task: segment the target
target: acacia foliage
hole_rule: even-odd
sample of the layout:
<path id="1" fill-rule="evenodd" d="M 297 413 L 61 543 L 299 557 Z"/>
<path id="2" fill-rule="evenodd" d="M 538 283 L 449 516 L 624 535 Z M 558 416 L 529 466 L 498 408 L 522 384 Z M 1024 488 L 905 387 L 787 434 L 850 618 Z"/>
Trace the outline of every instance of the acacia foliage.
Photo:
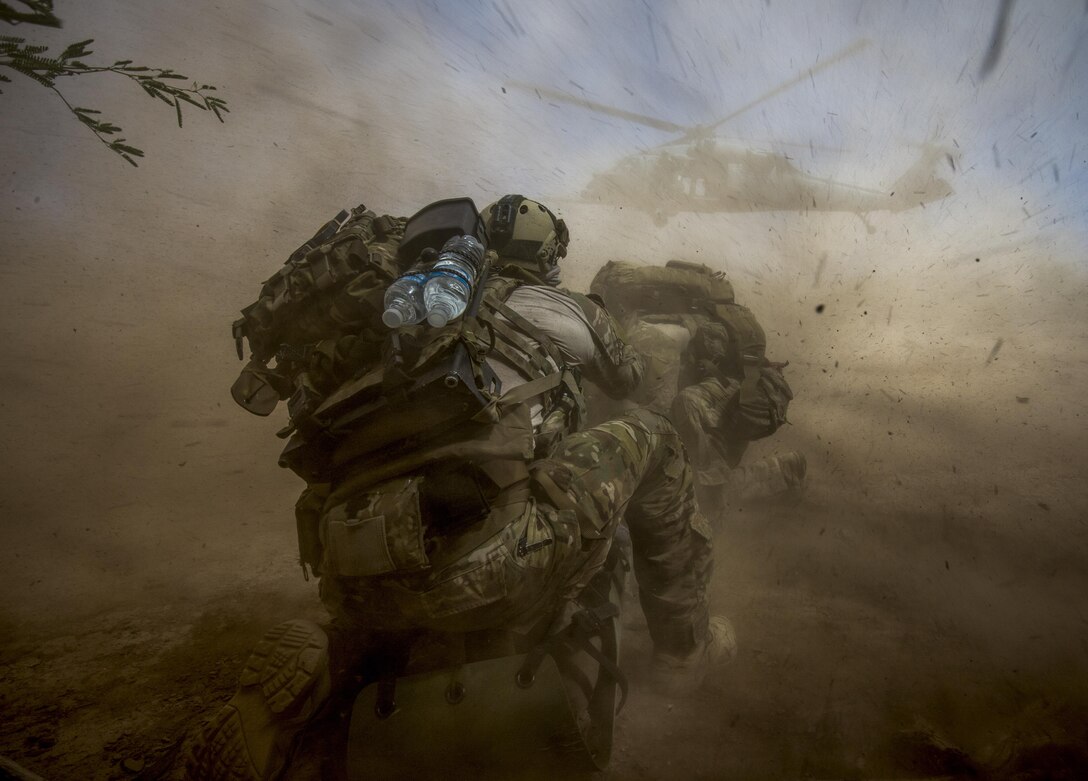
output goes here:
<path id="1" fill-rule="evenodd" d="M 33 80 L 54 93 L 72 114 L 108 148 L 133 166 L 137 165 L 136 158 L 144 157 L 144 152 L 131 144 L 121 135 L 121 127 L 104 118 L 98 110 L 72 105 L 57 84 L 67 78 L 99 73 L 110 73 L 124 77 L 135 83 L 150 97 L 162 101 L 174 109 L 179 127 L 183 126 L 183 104 L 213 113 L 220 122 L 224 121 L 223 114 L 229 112 L 226 101 L 214 94 L 217 87 L 190 81 L 188 77 L 169 68 L 134 65 L 132 60 L 118 60 L 110 64 L 89 64 L 83 60 L 94 52 L 89 48 L 94 39 L 83 40 L 69 45 L 57 55 L 50 54 L 47 46 L 37 44 L 19 36 L 0 35 L 0 82 L 12 81 L 2 70 L 6 68 Z M 0 0 L 0 21 L 16 26 L 25 24 L 59 28 L 63 25 L 53 11 L 53 0 L 13 0 L 21 7 L 16 7 Z"/>

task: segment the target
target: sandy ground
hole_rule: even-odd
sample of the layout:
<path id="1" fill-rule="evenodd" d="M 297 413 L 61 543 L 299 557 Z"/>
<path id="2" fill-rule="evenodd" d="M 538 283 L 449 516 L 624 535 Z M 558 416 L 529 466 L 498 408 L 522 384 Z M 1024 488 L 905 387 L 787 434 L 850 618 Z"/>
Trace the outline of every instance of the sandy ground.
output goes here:
<path id="1" fill-rule="evenodd" d="M 95 93 L 84 99 L 123 117 L 126 130 L 150 151 L 140 169 L 130 171 L 30 86 L 11 83 L 2 97 L 23 107 L 0 123 L 9 157 L 0 168 L 0 422 L 3 428 L 0 555 L 0 754 L 49 780 L 155 777 L 186 728 L 228 695 L 249 648 L 267 627 L 289 616 L 322 617 L 314 583 L 305 583 L 295 562 L 292 505 L 300 483 L 275 466 L 281 417 L 261 421 L 236 408 L 227 392 L 238 370 L 229 323 L 290 251 L 339 208 L 359 203 L 404 215 L 433 199 L 468 192 L 482 204 L 505 191 L 570 192 L 556 163 L 574 135 L 523 116 L 501 123 L 489 98 L 473 105 L 468 138 L 445 132 L 444 118 L 466 107 L 455 90 L 430 78 L 467 79 L 465 62 L 447 68 L 428 29 L 392 10 L 334 16 L 327 3 L 265 2 L 257 14 L 233 5 L 117 2 L 117 23 L 103 26 L 89 10 L 71 10 L 72 29 L 88 29 L 106 50 L 162 61 L 229 87 L 233 114 L 222 127 L 193 115 L 180 130 L 146 106 Z M 1034 779 L 1088 777 L 1088 318 L 1083 207 L 1037 202 L 1006 164 L 996 190 L 979 173 L 990 161 L 990 138 L 958 128 L 963 159 L 949 199 L 900 213 L 798 213 L 680 214 L 660 230 L 640 211 L 555 199 L 574 236 L 565 281 L 582 290 L 605 260 L 699 260 L 729 272 L 741 300 L 758 314 L 797 394 L 789 427 L 751 449 L 752 457 L 795 448 L 807 453 L 810 485 L 800 504 L 757 503 L 730 513 L 717 539 L 713 607 L 735 621 L 741 646 L 736 663 L 691 700 L 664 701 L 639 684 L 649 649 L 639 629 L 628 630 L 624 662 L 634 689 L 620 720 L 610 779 L 867 779 L 946 776 Z M 368 79 L 354 79 L 344 62 L 363 67 Z M 524 141 L 535 126 L 542 147 Z"/>

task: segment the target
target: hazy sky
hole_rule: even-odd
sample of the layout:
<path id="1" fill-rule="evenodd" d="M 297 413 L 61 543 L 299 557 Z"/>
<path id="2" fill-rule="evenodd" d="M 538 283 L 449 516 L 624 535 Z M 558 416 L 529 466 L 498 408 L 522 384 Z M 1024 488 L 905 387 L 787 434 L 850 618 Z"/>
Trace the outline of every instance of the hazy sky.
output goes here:
<path id="1" fill-rule="evenodd" d="M 1032 196 L 1031 214 L 1050 205 L 1049 219 L 1062 215 L 1084 227 L 1088 187 L 1083 109 L 1088 109 L 1088 7 L 1081 1 L 1014 4 L 1000 61 L 986 80 L 979 74 L 996 23 L 998 2 L 891 3 L 679 2 L 525 3 L 503 2 L 395 4 L 392 41 L 412 55 L 399 70 L 396 57 L 380 66 L 394 80 L 420 78 L 413 66 L 420 56 L 431 63 L 427 85 L 417 85 L 423 100 L 406 94 L 409 105 L 432 104 L 434 93 L 450 90 L 529 157 L 551 158 L 562 171 L 561 184 L 579 185 L 591 166 L 608 164 L 629 151 L 670 140 L 671 134 L 579 109 L 555 107 L 523 93 L 494 94 L 507 79 L 537 84 L 685 125 L 713 121 L 860 40 L 869 47 L 722 126 L 720 134 L 758 143 L 792 142 L 797 148 L 778 146 L 808 168 L 872 186 L 884 185 L 918 154 L 915 144 L 931 140 L 955 151 L 965 184 L 985 195 L 995 187 L 1021 187 Z M 840 152 L 807 149 L 809 143 Z M 361 49 L 374 44 L 361 37 Z"/>
<path id="2" fill-rule="evenodd" d="M 984 82 L 978 76 L 997 19 L 998 0 L 943 2 L 648 2 L 632 0 L 587 3 L 506 1 L 408 2 L 304 0 L 208 5 L 101 0 L 85 5 L 58 3 L 66 30 L 42 35 L 57 43 L 92 35 L 101 57 L 142 57 L 219 85 L 234 110 L 226 126 L 208 128 L 204 117 L 192 117 L 186 129 L 169 131 L 170 116 L 143 117 L 152 110 L 140 93 L 101 75 L 69 87 L 86 103 L 117 108 L 112 118 L 159 156 L 163 145 L 229 147 L 244 161 L 239 190 L 274 180 L 265 136 L 278 142 L 276 169 L 296 181 L 315 177 L 309 145 L 333 146 L 343 166 L 325 177 L 325 192 L 341 186 L 335 175 L 351 176 L 353 190 L 418 203 L 405 189 L 478 186 L 486 198 L 511 188 L 573 196 L 593 174 L 631 152 L 670 140 L 675 135 L 572 107 L 557 108 L 525 92 L 501 90 L 509 80 L 537 84 L 683 125 L 714 121 L 861 40 L 870 42 L 863 50 L 723 125 L 720 134 L 785 151 L 801 168 L 878 189 L 893 181 L 920 153 L 915 145 L 932 140 L 957 154 L 957 190 L 991 200 L 996 189 L 1015 199 L 1026 193 L 1034 228 L 1062 218 L 1084 234 L 1088 184 L 1083 109 L 1088 110 L 1088 9 L 1082 0 L 1014 3 L 1001 60 Z M 40 131 L 85 139 L 71 153 L 108 158 L 50 95 L 31 84 L 6 86 L 0 133 L 37 132 L 40 152 L 51 153 Z M 47 162 L 32 155 L 20 164 L 22 175 L 42 174 Z M 399 171 L 391 188 L 387 171 Z"/>

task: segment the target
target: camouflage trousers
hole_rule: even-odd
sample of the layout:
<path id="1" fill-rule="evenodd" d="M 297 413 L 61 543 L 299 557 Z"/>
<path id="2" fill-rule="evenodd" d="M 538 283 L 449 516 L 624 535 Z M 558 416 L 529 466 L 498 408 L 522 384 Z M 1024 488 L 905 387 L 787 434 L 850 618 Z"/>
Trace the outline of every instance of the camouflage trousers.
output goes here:
<path id="1" fill-rule="evenodd" d="M 503 519 L 499 529 L 481 540 L 468 535 L 445 540 L 429 554 L 431 567 L 422 573 L 355 578 L 326 576 L 321 580 L 321 597 L 340 626 L 394 632 L 421 629 L 460 632 L 536 624 L 577 596 L 604 564 L 620 523 L 627 522 L 642 605 L 656 649 L 673 654 L 687 653 L 705 638 L 708 619 L 707 588 L 713 563 L 709 525 L 697 510 L 692 470 L 676 430 L 664 415 L 641 408 L 563 439 L 551 457 L 533 463 L 529 485 L 514 488 L 492 504 L 490 520 Z"/>

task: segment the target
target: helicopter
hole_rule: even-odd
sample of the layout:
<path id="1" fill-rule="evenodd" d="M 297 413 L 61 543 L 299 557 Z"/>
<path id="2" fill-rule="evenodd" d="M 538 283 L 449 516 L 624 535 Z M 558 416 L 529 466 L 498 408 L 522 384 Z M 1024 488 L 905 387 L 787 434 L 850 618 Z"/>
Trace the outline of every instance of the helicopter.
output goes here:
<path id="1" fill-rule="evenodd" d="M 667 132 L 681 134 L 677 138 L 622 158 L 609 170 L 595 173 L 579 198 L 584 202 L 633 206 L 649 213 L 657 226 L 664 226 L 670 218 L 682 212 L 703 213 L 793 210 L 835 211 L 855 213 L 871 233 L 875 231 L 864 216 L 871 211 L 901 211 L 945 198 L 954 192 L 952 186 L 936 173 L 942 158 L 955 170 L 955 161 L 949 150 L 931 141 L 920 145 L 921 152 L 917 160 L 886 190 L 863 187 L 800 171 L 790 156 L 769 146 L 718 137 L 715 131 L 723 124 L 864 49 L 869 42 L 863 39 L 712 123 L 704 125 L 686 126 L 654 117 L 631 112 L 554 89 L 518 82 L 507 82 L 514 89 L 535 93 L 542 100 L 558 101 Z M 815 145 L 805 145 L 815 154 Z"/>

